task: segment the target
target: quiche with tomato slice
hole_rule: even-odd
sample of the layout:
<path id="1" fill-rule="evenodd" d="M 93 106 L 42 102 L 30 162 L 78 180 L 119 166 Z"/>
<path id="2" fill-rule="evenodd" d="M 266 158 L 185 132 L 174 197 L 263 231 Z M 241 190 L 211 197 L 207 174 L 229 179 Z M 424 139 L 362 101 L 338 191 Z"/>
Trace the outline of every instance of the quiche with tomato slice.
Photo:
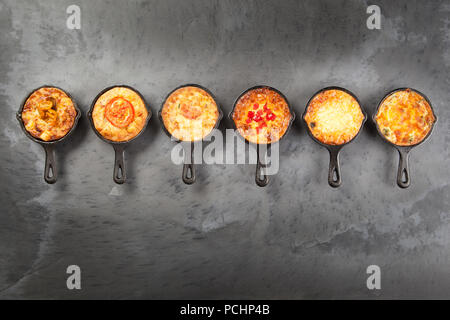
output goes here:
<path id="1" fill-rule="evenodd" d="M 422 95 L 415 91 L 410 89 L 406 89 L 393 92 L 385 98 L 380 106 L 376 115 L 375 120 L 379 130 L 387 140 L 394 144 L 401 146 L 409 146 L 414 145 L 422 141 L 429 133 L 436 119 L 429 103 Z"/>
<path id="2" fill-rule="evenodd" d="M 287 101 L 280 93 L 268 87 L 259 87 L 245 92 L 236 102 L 232 117 L 238 131 L 247 141 L 257 144 L 268 144 L 278 141 L 286 132 L 292 117 Z"/>
<path id="3" fill-rule="evenodd" d="M 219 111 L 216 103 L 214 99 L 208 92 L 201 88 L 194 86 L 184 86 L 172 92 L 165 101 L 161 111 L 161 116 L 164 125 L 168 132 L 175 138 L 182 141 L 198 141 L 204 139 L 214 128 L 219 117 Z"/>
<path id="4" fill-rule="evenodd" d="M 135 91 L 127 87 L 114 87 L 101 95 L 96 101 L 92 113 L 92 117 L 95 128 L 104 138 L 116 142 L 122 142 L 130 140 L 139 134 L 144 127 L 147 119 L 148 113 L 145 103 L 139 94 Z"/>
<path id="5" fill-rule="evenodd" d="M 21 117 L 26 130 L 34 137 L 46 141 L 52 141 L 57 140 L 65 136 L 73 127 L 77 113 L 72 100 L 65 92 L 60 89 L 53 87 L 42 87 L 33 92 L 27 99 L 22 110 Z"/>
<path id="6" fill-rule="evenodd" d="M 341 145 L 346 143 L 353 139 L 358 133 L 363 123 L 365 117 L 357 100 L 350 94 L 342 90 L 336 89 L 327 89 L 315 95 L 308 104 L 306 113 L 304 119 L 307 124 L 310 131 L 315 138 L 321 142 L 328 145 Z"/>

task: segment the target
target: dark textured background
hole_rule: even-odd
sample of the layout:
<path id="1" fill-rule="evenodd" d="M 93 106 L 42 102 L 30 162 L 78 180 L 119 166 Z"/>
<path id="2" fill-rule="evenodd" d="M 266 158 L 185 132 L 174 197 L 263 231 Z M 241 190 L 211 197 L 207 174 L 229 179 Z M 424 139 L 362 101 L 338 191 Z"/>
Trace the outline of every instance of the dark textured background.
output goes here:
<path id="1" fill-rule="evenodd" d="M 0 180 L 0 298 L 438 298 L 450 298 L 450 201 L 449 197 L 450 141 L 450 1 L 129 1 L 30 1 L 0 0 Z M 163 132 L 156 117 L 152 118 L 145 133 L 127 149 L 128 183 L 119 187 L 112 182 L 113 149 L 95 136 L 84 115 L 74 135 L 56 150 L 61 173 L 55 186 L 43 182 L 44 154 L 42 148 L 25 137 L 14 116 L 27 91 L 44 84 L 56 84 L 71 93 L 85 112 L 95 95 L 106 86 L 124 83 L 135 87 L 142 92 L 154 112 L 158 109 L 165 95 L 174 87 L 187 82 L 198 82 L 214 92 L 227 115 L 237 94 L 249 87 L 261 83 L 275 86 L 288 97 L 298 118 L 281 146 L 281 169 L 266 189 L 254 185 L 254 165 L 216 165 L 199 167 L 197 183 L 188 187 L 181 182 L 181 167 L 170 163 L 171 142 Z M 401 191 L 395 184 L 398 153 L 378 137 L 372 123 L 367 123 L 360 137 L 341 153 L 343 186 L 336 190 L 327 186 L 328 153 L 308 137 L 299 117 L 312 93 L 327 85 L 340 85 L 354 92 L 370 115 L 387 90 L 409 85 L 427 94 L 440 118 L 430 140 L 411 152 L 412 187 Z M 82 291 L 67 291 L 65 268 L 72 263 L 82 268 Z M 382 268 L 382 291 L 366 290 L 366 266 L 376 264 Z M 382 8 L 382 30 L 366 29 L 366 6 L 376 3 Z M 66 29 L 66 7 L 71 4 L 81 5 L 82 30 Z M 220 128 L 232 127 L 227 118 Z"/>

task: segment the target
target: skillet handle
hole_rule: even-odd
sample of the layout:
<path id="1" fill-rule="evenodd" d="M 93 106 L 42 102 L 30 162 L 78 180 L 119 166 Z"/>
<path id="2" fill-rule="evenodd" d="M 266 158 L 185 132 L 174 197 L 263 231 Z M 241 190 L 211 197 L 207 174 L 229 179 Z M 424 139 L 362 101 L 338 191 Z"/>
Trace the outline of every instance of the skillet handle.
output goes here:
<path id="1" fill-rule="evenodd" d="M 332 148 L 334 149 L 329 149 L 330 157 L 330 162 L 328 178 L 328 182 L 331 187 L 336 188 L 340 186 L 341 184 L 341 176 L 339 160 L 339 156 L 340 148 Z"/>
<path id="2" fill-rule="evenodd" d="M 184 161 L 182 175 L 182 179 L 184 183 L 189 185 L 194 183 L 196 179 L 195 168 L 193 158 L 194 147 L 194 143 L 190 143 L 190 150 L 186 150 L 186 148 L 184 148 L 185 159 Z"/>
<path id="3" fill-rule="evenodd" d="M 261 164 L 260 155 L 259 144 L 257 144 L 257 160 L 255 177 L 255 181 L 258 186 L 263 187 L 267 186 L 269 182 L 269 178 L 266 174 L 266 169 L 267 165 L 262 163 Z M 269 147 L 267 148 L 270 148 L 270 144 Z"/>
<path id="4" fill-rule="evenodd" d="M 113 145 L 113 147 L 115 151 L 115 160 L 113 178 L 114 182 L 118 184 L 123 184 L 126 180 L 126 175 L 124 159 L 124 145 Z"/>
<path id="5" fill-rule="evenodd" d="M 409 161 L 409 155 L 410 149 L 408 148 L 398 148 L 399 156 L 399 164 L 397 178 L 397 183 L 400 188 L 407 188 L 410 186 Z"/>
<path id="6" fill-rule="evenodd" d="M 49 184 L 54 184 L 57 180 L 57 172 L 55 156 L 54 145 L 46 144 L 43 146 L 46 155 L 45 159 L 44 180 Z"/>

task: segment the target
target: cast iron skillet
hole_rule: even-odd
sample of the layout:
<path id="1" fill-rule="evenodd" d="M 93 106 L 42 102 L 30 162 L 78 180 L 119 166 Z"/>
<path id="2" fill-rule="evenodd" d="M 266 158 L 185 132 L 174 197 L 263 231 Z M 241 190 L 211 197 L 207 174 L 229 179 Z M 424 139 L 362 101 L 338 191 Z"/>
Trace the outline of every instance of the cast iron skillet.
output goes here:
<path id="1" fill-rule="evenodd" d="M 44 85 L 31 91 L 26 97 L 20 107 L 16 115 L 16 117 L 19 122 L 22 129 L 28 138 L 37 143 L 43 146 L 46 156 L 45 161 L 44 178 L 47 183 L 52 184 L 57 181 L 57 169 L 55 157 L 55 153 L 54 149 L 56 144 L 64 140 L 71 135 L 77 125 L 79 119 L 81 115 L 81 112 L 72 96 L 64 90 L 58 87 L 51 85 Z M 66 93 L 68 97 L 72 100 L 74 107 L 77 113 L 72 127 L 67 134 L 59 139 L 51 141 L 44 141 L 40 139 L 33 137 L 26 129 L 23 122 L 22 117 L 22 112 L 26 102 L 29 97 L 36 91 L 45 87 L 49 87 L 58 89 Z"/>
<path id="2" fill-rule="evenodd" d="M 335 86 L 331 86 L 322 89 L 318 91 L 309 99 L 302 117 L 303 120 L 307 129 L 308 133 L 313 140 L 324 147 L 329 151 L 330 155 L 330 161 L 328 178 L 328 182 L 331 187 L 336 188 L 340 186 L 342 182 L 341 177 L 339 159 L 339 154 L 342 148 L 346 145 L 354 140 L 361 132 L 365 122 L 367 119 L 367 115 L 363 109 L 359 100 L 353 93 L 346 89 L 341 87 Z M 328 90 L 338 90 L 343 91 L 351 95 L 358 103 L 362 113 L 363 113 L 364 117 L 358 132 L 352 139 L 343 144 L 339 145 L 334 145 L 326 144 L 315 138 L 310 129 L 305 119 L 306 114 L 309 106 L 311 102 L 314 97 L 322 92 Z"/>
<path id="3" fill-rule="evenodd" d="M 107 143 L 111 144 L 115 151 L 115 162 L 114 166 L 113 179 L 115 183 L 119 184 L 123 184 L 126 180 L 126 175 L 124 159 L 124 150 L 127 144 L 141 135 L 145 130 L 147 126 L 148 122 L 152 115 L 151 109 L 147 105 L 145 100 L 141 93 L 132 87 L 125 85 L 113 85 L 102 90 L 94 99 L 87 114 L 93 130 L 100 139 Z M 144 103 L 145 108 L 147 109 L 148 114 L 143 127 L 139 133 L 134 137 L 130 140 L 118 142 L 112 141 L 103 137 L 96 129 L 92 118 L 92 114 L 95 104 L 101 95 L 116 87 L 122 87 L 130 89 L 137 93 Z"/>
<path id="4" fill-rule="evenodd" d="M 184 183 L 189 185 L 194 183 L 196 179 L 195 168 L 193 159 L 194 151 L 194 141 L 182 141 L 172 136 L 165 126 L 162 117 L 162 110 L 166 101 L 172 93 L 181 88 L 186 87 L 196 87 L 201 89 L 205 91 L 212 97 L 216 104 L 219 114 L 214 127 L 210 134 L 204 137 L 203 140 L 210 136 L 213 130 L 218 128 L 220 122 L 223 116 L 221 109 L 214 95 L 206 88 L 198 84 L 185 84 L 177 87 L 168 93 L 164 100 L 158 113 L 158 117 L 162 125 L 164 131 L 174 142 L 181 143 L 184 150 L 184 161 L 182 175 L 182 179 Z M 190 148 L 187 146 L 190 145 Z"/>
<path id="5" fill-rule="evenodd" d="M 437 121 L 437 117 L 432 107 L 430 100 L 422 93 L 417 90 L 410 88 L 398 88 L 387 93 L 380 102 L 375 112 L 372 117 L 374 123 L 380 136 L 387 142 L 396 148 L 399 154 L 399 163 L 397 177 L 397 183 L 399 187 L 404 188 L 408 188 L 410 185 L 410 179 L 408 159 L 409 159 L 409 153 L 411 149 L 419 145 L 429 138 L 432 132 L 435 124 Z M 434 116 L 435 120 L 431 128 L 428 133 L 423 140 L 413 145 L 407 146 L 403 146 L 397 145 L 388 140 L 381 132 L 376 120 L 376 116 L 379 110 L 385 99 L 395 92 L 405 90 L 410 90 L 415 92 L 422 96 L 428 103 L 432 112 Z"/>
<path id="6" fill-rule="evenodd" d="M 233 106 L 232 110 L 229 115 L 229 119 L 232 121 L 235 131 L 239 132 L 233 119 L 233 116 L 235 109 L 237 103 L 243 95 L 252 90 L 263 88 L 266 88 L 273 91 L 277 93 L 286 101 L 291 117 L 289 124 L 283 136 L 281 136 L 279 140 L 275 141 L 278 142 L 285 136 L 286 136 L 295 119 L 295 114 L 292 109 L 290 104 L 285 95 L 278 90 L 272 87 L 265 85 L 258 85 L 247 89 L 240 94 L 236 99 Z M 268 185 L 269 181 L 269 177 L 265 173 L 265 169 L 267 166 L 267 164 L 261 162 L 259 152 L 259 145 L 261 144 L 256 144 L 257 157 L 257 161 L 255 177 L 255 181 L 258 186 L 263 187 Z M 255 143 L 250 142 L 241 135 L 239 135 L 243 138 L 247 144 L 255 145 Z M 272 143 L 267 143 L 267 151 L 268 152 Z"/>

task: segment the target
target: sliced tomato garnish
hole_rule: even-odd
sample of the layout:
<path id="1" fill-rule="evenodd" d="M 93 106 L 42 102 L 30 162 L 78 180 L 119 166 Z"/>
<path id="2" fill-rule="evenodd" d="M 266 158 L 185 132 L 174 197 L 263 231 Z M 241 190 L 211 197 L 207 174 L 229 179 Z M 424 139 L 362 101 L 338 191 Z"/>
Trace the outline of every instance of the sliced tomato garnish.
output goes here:
<path id="1" fill-rule="evenodd" d="M 257 114 L 253 119 L 254 121 L 258 122 L 262 120 L 262 117 L 261 116 Z"/>
<path id="2" fill-rule="evenodd" d="M 259 106 L 256 102 L 253 106 L 254 111 L 255 110 L 258 109 Z"/>
<path id="3" fill-rule="evenodd" d="M 106 106 L 105 111 L 105 116 L 110 123 L 116 127 L 121 128 L 127 127 L 134 119 L 135 114 L 134 113 L 134 108 L 132 104 L 127 100 L 121 97 L 116 97 L 111 99 Z"/>
<path id="4" fill-rule="evenodd" d="M 185 103 L 182 103 L 181 106 L 181 112 L 184 117 L 188 119 L 193 120 L 197 119 L 202 114 L 202 110 L 200 106 L 196 105 L 192 106 Z"/>
<path id="5" fill-rule="evenodd" d="M 273 113 L 271 112 L 266 115 L 266 119 L 269 121 L 270 120 L 274 120 L 276 117 L 277 116 Z"/>

